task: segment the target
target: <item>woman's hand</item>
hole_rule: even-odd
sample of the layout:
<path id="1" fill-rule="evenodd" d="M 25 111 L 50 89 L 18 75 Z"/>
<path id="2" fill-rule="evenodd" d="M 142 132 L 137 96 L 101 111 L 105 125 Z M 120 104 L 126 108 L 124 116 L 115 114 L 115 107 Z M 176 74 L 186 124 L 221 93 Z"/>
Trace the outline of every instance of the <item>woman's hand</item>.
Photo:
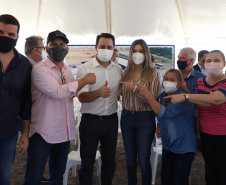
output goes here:
<path id="1" fill-rule="evenodd" d="M 137 89 L 140 95 L 146 98 L 151 95 L 151 93 L 147 88 L 142 85 L 138 84 L 135 85 L 137 85 Z"/>
<path id="2" fill-rule="evenodd" d="M 175 104 L 178 103 L 182 102 L 186 100 L 185 97 L 185 95 L 183 94 L 179 94 L 175 95 L 169 95 L 164 97 L 164 99 L 170 99 L 171 97 L 171 102 Z"/>
<path id="3" fill-rule="evenodd" d="M 125 90 L 125 91 L 129 92 L 133 92 L 133 91 L 135 87 L 135 85 L 133 85 L 127 82 L 119 81 L 119 83 L 121 83 Z"/>

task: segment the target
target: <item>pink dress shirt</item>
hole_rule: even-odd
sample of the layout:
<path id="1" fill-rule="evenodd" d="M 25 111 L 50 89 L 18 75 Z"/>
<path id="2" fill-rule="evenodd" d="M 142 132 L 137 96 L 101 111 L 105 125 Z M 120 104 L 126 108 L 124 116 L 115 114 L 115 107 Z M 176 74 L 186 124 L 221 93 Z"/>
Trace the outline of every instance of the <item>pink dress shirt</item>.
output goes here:
<path id="1" fill-rule="evenodd" d="M 75 138 L 75 126 L 73 106 L 73 98 L 75 95 L 79 84 L 75 80 L 73 75 L 70 69 L 64 64 L 61 71 L 59 70 L 57 66 L 47 57 L 44 61 L 36 64 L 33 68 L 31 77 L 32 107 L 32 111 L 30 129 L 30 137 L 35 133 L 40 134 L 47 143 L 60 143 L 71 140 Z M 62 84 L 62 79 L 61 72 L 62 70 L 63 74 L 67 84 Z"/>

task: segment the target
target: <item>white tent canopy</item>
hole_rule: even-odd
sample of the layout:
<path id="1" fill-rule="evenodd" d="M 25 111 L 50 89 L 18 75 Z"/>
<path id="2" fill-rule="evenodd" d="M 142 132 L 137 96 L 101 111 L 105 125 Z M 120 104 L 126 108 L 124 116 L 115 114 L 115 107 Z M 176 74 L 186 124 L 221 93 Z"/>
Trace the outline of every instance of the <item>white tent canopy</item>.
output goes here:
<path id="1" fill-rule="evenodd" d="M 149 44 L 167 44 L 176 45 L 176 55 L 179 48 L 186 46 L 193 46 L 197 51 L 203 49 L 222 49 L 224 53 L 224 46 L 226 46 L 226 1 L 222 0 L 0 0 L 0 14 L 12 14 L 18 19 L 21 25 L 20 38 L 17 48 L 23 50 L 24 39 L 31 35 L 40 35 L 45 39 L 49 32 L 59 29 L 67 35 L 71 44 L 95 44 L 96 35 L 102 32 L 108 32 L 113 34 L 116 38 L 116 44 L 131 44 L 134 39 L 143 38 Z"/>

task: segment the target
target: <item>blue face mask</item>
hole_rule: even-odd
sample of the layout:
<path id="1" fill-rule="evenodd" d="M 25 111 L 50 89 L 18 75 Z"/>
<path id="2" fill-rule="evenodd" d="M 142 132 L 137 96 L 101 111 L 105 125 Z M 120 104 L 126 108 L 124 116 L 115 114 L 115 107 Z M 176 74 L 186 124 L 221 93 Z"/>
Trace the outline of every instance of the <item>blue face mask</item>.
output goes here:
<path id="1" fill-rule="evenodd" d="M 17 41 L 17 39 L 13 39 L 5 36 L 0 36 L 0 52 L 7 53 L 11 51 L 16 45 Z"/>
<path id="2" fill-rule="evenodd" d="M 57 46 L 53 48 L 49 48 L 48 46 L 47 52 L 50 57 L 55 61 L 58 62 L 62 62 L 67 54 L 68 52 L 66 48 L 65 49 L 59 46 Z"/>

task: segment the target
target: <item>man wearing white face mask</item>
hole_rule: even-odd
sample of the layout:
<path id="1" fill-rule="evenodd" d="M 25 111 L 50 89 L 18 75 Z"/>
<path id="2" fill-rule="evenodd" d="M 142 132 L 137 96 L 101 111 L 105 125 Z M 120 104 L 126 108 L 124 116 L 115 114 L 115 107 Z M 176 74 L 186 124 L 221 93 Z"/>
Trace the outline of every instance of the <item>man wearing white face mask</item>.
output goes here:
<path id="1" fill-rule="evenodd" d="M 45 49 L 43 42 L 43 38 L 39 36 L 31 36 L 27 38 L 26 37 L 25 48 L 25 53 L 27 57 L 33 66 L 37 63 L 45 59 L 47 55 L 44 49 Z"/>
<path id="2" fill-rule="evenodd" d="M 118 95 L 120 92 L 119 81 L 122 80 L 122 70 L 120 66 L 110 61 L 112 57 L 115 44 L 115 40 L 114 36 L 108 33 L 102 33 L 96 37 L 96 43 L 95 47 L 97 51 L 96 57 L 82 65 L 78 70 L 77 75 L 78 80 L 84 77 L 89 72 L 95 73 L 96 77 L 96 83 L 92 85 L 87 85 L 78 92 L 78 98 L 82 104 L 81 107 L 82 119 L 80 125 L 80 136 L 81 144 L 80 153 L 82 161 L 80 170 L 78 171 L 80 185 L 92 185 L 93 169 L 96 153 L 99 141 L 101 144 L 101 157 L 102 161 L 101 180 L 102 185 L 111 185 L 116 166 L 115 161 L 115 157 L 118 129 L 118 119 L 117 115 L 118 103 Z"/>

